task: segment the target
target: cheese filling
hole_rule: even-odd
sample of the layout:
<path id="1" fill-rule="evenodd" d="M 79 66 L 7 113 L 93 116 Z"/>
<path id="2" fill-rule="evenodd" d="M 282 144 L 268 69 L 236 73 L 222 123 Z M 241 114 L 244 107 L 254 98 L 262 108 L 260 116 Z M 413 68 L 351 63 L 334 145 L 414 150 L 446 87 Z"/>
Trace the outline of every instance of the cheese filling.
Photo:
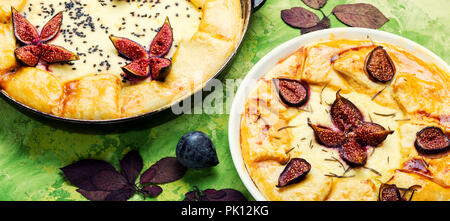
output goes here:
<path id="1" fill-rule="evenodd" d="M 129 62 L 118 55 L 117 51 L 109 39 L 110 35 L 125 37 L 137 42 L 148 50 L 152 40 L 168 15 L 174 32 L 174 42 L 172 48 L 167 57 L 171 58 L 174 54 L 180 41 L 191 38 L 198 29 L 201 17 L 201 12 L 199 8 L 195 8 L 189 1 L 181 0 L 158 0 L 140 1 L 98 0 L 54 0 L 50 2 L 46 0 L 32 0 L 27 3 L 22 12 L 28 20 L 40 30 L 47 21 L 60 11 L 64 11 L 64 17 L 61 32 L 54 40 L 48 43 L 64 47 L 80 56 L 80 60 L 64 64 L 52 64 L 49 68 L 56 76 L 64 82 L 93 73 L 108 73 L 119 75 L 123 72 L 121 68 Z"/>

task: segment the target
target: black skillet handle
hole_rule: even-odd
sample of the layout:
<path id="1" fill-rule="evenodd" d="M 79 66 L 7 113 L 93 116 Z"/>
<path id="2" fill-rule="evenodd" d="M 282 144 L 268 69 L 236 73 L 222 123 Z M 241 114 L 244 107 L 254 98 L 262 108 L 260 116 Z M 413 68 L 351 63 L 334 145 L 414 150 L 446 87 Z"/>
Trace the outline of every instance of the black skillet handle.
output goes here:
<path id="1" fill-rule="evenodd" d="M 254 12 L 258 10 L 259 8 L 263 6 L 266 1 L 267 0 L 251 0 L 252 6 L 252 12 Z"/>

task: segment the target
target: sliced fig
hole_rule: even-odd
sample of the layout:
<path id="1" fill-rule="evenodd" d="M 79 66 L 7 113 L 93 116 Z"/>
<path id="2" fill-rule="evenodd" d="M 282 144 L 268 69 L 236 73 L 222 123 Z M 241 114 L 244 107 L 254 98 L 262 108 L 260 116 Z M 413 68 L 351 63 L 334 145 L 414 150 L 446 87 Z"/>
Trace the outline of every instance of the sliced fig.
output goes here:
<path id="1" fill-rule="evenodd" d="M 55 15 L 52 19 L 51 18 L 43 28 L 41 32 L 40 37 L 41 42 L 46 42 L 52 40 L 60 31 L 63 19 L 63 12 L 59 12 L 59 13 Z"/>
<path id="2" fill-rule="evenodd" d="M 450 148 L 450 140 L 448 136 L 442 131 L 442 129 L 437 127 L 431 126 L 432 127 L 427 127 L 418 132 L 416 136 L 415 146 L 417 151 L 424 154 L 435 154 L 445 152 L 449 150 Z"/>
<path id="3" fill-rule="evenodd" d="M 25 65 L 28 66 L 33 67 L 37 65 L 39 61 L 40 57 L 40 50 L 39 46 L 33 45 L 28 45 L 16 49 L 15 51 L 15 55 L 17 59 Z"/>
<path id="4" fill-rule="evenodd" d="M 282 173 L 281 173 L 279 178 L 277 187 L 284 187 L 288 185 L 300 182 L 310 171 L 311 170 L 311 166 L 305 159 L 299 158 L 294 158 L 290 160 L 290 161 L 286 166 Z"/>
<path id="5" fill-rule="evenodd" d="M 317 142 L 327 147 L 334 148 L 340 147 L 342 145 L 346 138 L 345 133 L 343 132 L 326 127 L 317 125 L 314 125 L 309 122 L 308 121 L 308 125 L 313 129 Z"/>
<path id="6" fill-rule="evenodd" d="M 365 69 L 368 75 L 375 81 L 385 83 L 392 80 L 396 72 L 394 64 L 387 52 L 382 46 L 379 46 L 374 49 L 371 52 L 368 56 L 365 63 Z"/>
<path id="7" fill-rule="evenodd" d="M 380 186 L 379 197 L 378 201 L 403 201 L 403 198 L 402 198 L 399 190 L 395 184 L 383 184 Z"/>
<path id="8" fill-rule="evenodd" d="M 79 56 L 62 47 L 54 45 L 41 44 L 41 58 L 45 61 L 49 63 L 62 63 L 77 60 L 79 60 Z"/>
<path id="9" fill-rule="evenodd" d="M 150 67 L 150 63 L 149 59 L 139 59 L 129 64 L 122 68 L 123 71 L 125 72 L 126 76 L 133 76 L 139 78 L 144 78 L 149 76 L 151 70 Z"/>
<path id="10" fill-rule="evenodd" d="M 173 43 L 173 31 L 168 17 L 167 17 L 163 25 L 153 40 L 150 46 L 150 56 L 162 57 L 166 55 L 167 55 L 171 48 Z"/>
<path id="11" fill-rule="evenodd" d="M 172 63 L 170 59 L 154 57 L 152 57 L 148 60 L 150 60 L 151 71 L 152 79 L 154 80 L 161 81 L 165 81 L 165 79 L 167 76 L 169 74 Z"/>
<path id="12" fill-rule="evenodd" d="M 306 85 L 300 81 L 292 79 L 287 79 L 281 78 L 279 79 L 273 79 L 277 93 L 278 93 L 280 98 L 282 102 L 291 107 L 299 107 L 303 105 L 308 101 L 309 97 L 309 91 L 307 85 Z"/>
<path id="13" fill-rule="evenodd" d="M 366 163 L 367 158 L 367 154 L 362 148 L 358 142 L 354 138 L 350 138 L 344 143 L 339 151 L 341 158 L 345 161 L 351 166 L 353 167 L 362 166 Z"/>
<path id="14" fill-rule="evenodd" d="M 387 130 L 382 126 L 378 124 L 369 122 L 364 122 L 360 124 L 359 124 L 355 130 L 353 131 L 355 132 L 357 141 L 361 143 L 363 146 L 368 145 L 375 147 L 382 143 L 387 137 L 389 135 L 395 132 L 391 130 Z"/>
<path id="15" fill-rule="evenodd" d="M 110 39 L 115 47 L 119 53 L 121 55 L 133 61 L 140 59 L 147 58 L 149 57 L 147 52 L 144 47 L 143 47 L 139 44 L 129 39 L 120 37 L 110 36 Z"/>
<path id="16" fill-rule="evenodd" d="M 37 29 L 24 17 L 14 8 L 11 9 L 12 13 L 12 21 L 13 25 L 14 33 L 16 37 L 20 42 L 24 44 L 28 44 L 37 43 L 39 40 L 39 34 Z"/>
<path id="17" fill-rule="evenodd" d="M 358 108 L 350 101 L 340 95 L 339 90 L 336 94 L 336 99 L 332 105 L 330 113 L 333 123 L 342 131 L 346 132 L 352 129 L 356 128 L 356 126 L 360 124 L 363 119 L 362 115 Z"/>

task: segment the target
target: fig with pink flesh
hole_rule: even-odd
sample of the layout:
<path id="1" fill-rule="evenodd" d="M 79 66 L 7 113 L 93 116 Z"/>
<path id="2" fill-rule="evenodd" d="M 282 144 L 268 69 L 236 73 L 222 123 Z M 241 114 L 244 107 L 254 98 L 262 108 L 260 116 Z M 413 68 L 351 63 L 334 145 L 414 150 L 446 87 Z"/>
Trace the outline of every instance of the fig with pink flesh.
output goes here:
<path id="1" fill-rule="evenodd" d="M 12 19 L 14 31 L 17 40 L 26 45 L 16 49 L 15 54 L 16 58 L 23 64 L 27 66 L 36 66 L 41 59 L 48 63 L 58 63 L 67 62 L 79 59 L 79 56 L 60 46 L 45 44 L 45 43 L 55 38 L 60 31 L 64 14 L 60 12 L 47 22 L 45 26 L 44 26 L 40 35 L 35 27 L 16 10 L 17 9 L 12 8 Z"/>
<path id="2" fill-rule="evenodd" d="M 160 81 L 164 81 L 170 71 L 172 63 L 170 59 L 155 57 L 151 57 L 149 60 L 150 62 L 152 79 L 155 80 Z"/>
<path id="3" fill-rule="evenodd" d="M 39 40 L 39 33 L 35 26 L 34 26 L 26 19 L 14 8 L 11 9 L 12 13 L 12 16 L 13 28 L 15 36 L 17 40 L 24 44 L 28 44 L 37 43 Z"/>
<path id="4" fill-rule="evenodd" d="M 360 124 L 363 119 L 362 115 L 358 108 L 350 101 L 340 95 L 339 90 L 336 94 L 336 99 L 332 105 L 330 112 L 333 123 L 342 131 L 346 132 L 356 128 L 356 126 Z"/>
<path id="5" fill-rule="evenodd" d="M 147 58 L 149 57 L 147 52 L 144 47 L 143 47 L 139 44 L 129 39 L 120 37 L 110 36 L 110 39 L 115 47 L 119 53 L 121 55 L 124 57 L 133 61 L 140 59 Z"/>
<path id="6" fill-rule="evenodd" d="M 133 62 L 129 64 L 122 68 L 127 77 L 133 76 L 139 78 L 144 78 L 149 76 L 151 70 L 150 63 L 149 59 L 143 58 L 145 59 L 140 59 Z"/>
<path id="7" fill-rule="evenodd" d="M 51 40 L 56 37 L 56 36 L 60 31 L 62 25 L 63 17 L 63 12 L 60 12 L 57 14 L 49 21 L 47 23 L 42 29 L 40 36 L 40 41 L 42 42 L 46 42 Z"/>
<path id="8" fill-rule="evenodd" d="M 282 173 L 281 173 L 279 178 L 277 187 L 283 187 L 287 186 L 291 184 L 297 183 L 304 179 L 311 169 L 311 165 L 304 159 L 298 158 L 294 158 L 290 160 L 290 161 L 286 166 Z"/>
<path id="9" fill-rule="evenodd" d="M 366 59 L 365 65 L 365 69 L 370 78 L 375 81 L 384 83 L 388 82 L 392 80 L 396 72 L 394 64 L 392 60 L 386 51 L 381 45 L 372 50 Z"/>
<path id="10" fill-rule="evenodd" d="M 351 166 L 354 167 L 361 166 L 365 164 L 367 159 L 367 154 L 362 148 L 358 142 L 353 138 L 349 138 L 342 146 L 339 151 L 341 158 L 345 161 Z"/>
<path id="11" fill-rule="evenodd" d="M 395 132 L 391 130 L 387 130 L 382 126 L 378 124 L 369 122 L 364 122 L 360 124 L 359 124 L 355 130 L 353 131 L 355 132 L 357 141 L 361 143 L 363 146 L 368 145 L 375 147 L 382 143 L 387 137 L 389 135 Z"/>
<path id="12" fill-rule="evenodd" d="M 399 190 L 395 184 L 382 184 L 380 187 L 379 195 L 378 200 L 381 201 L 404 201 L 401 195 Z"/>
<path id="13" fill-rule="evenodd" d="M 415 146 L 417 151 L 424 154 L 436 154 L 448 151 L 450 148 L 450 140 L 448 136 L 443 132 L 441 128 L 431 126 L 423 129 L 417 133 L 416 137 Z"/>
<path id="14" fill-rule="evenodd" d="M 168 18 L 167 17 L 163 25 L 160 29 L 156 36 L 153 40 L 150 46 L 150 56 L 155 57 L 162 57 L 166 55 L 167 55 L 171 48 L 173 43 L 173 31 L 170 22 Z"/>
<path id="15" fill-rule="evenodd" d="M 278 79 L 273 79 L 274 84 L 277 92 L 281 101 L 287 105 L 291 107 L 298 107 L 302 106 L 308 101 L 309 95 L 309 90 L 307 86 L 303 83 L 300 81 L 292 79 L 288 79 L 280 78 Z"/>
<path id="16" fill-rule="evenodd" d="M 15 49 L 15 55 L 18 60 L 24 64 L 24 65 L 33 67 L 37 65 L 39 61 L 40 57 L 40 47 L 39 47 L 35 45 L 29 45 L 25 46 Z"/>
<path id="17" fill-rule="evenodd" d="M 79 60 L 79 56 L 62 47 L 54 45 L 41 44 L 41 59 L 49 63 L 59 63 L 77 60 Z"/>
<path id="18" fill-rule="evenodd" d="M 327 147 L 334 148 L 340 147 L 342 145 L 346 138 L 345 133 L 337 130 L 334 130 L 330 128 L 322 126 L 314 125 L 309 122 L 308 121 L 308 125 L 313 129 L 315 136 L 316 140 L 318 143 Z"/>

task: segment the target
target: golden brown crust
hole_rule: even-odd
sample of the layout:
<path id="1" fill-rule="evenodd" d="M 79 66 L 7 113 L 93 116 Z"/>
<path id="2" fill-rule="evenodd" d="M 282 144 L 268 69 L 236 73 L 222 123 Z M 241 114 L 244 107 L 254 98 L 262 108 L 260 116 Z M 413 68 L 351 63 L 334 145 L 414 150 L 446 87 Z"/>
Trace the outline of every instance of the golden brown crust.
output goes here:
<path id="1" fill-rule="evenodd" d="M 63 87 L 60 81 L 50 73 L 36 68 L 21 68 L 14 73 L 7 74 L 0 79 L 0 85 L 7 93 L 11 97 L 17 101 L 26 104 L 32 108 L 42 111 L 42 112 L 56 115 L 60 115 L 60 103 L 63 97 Z"/>
<path id="2" fill-rule="evenodd" d="M 393 80 L 384 84 L 374 83 L 364 71 L 365 58 L 375 46 L 371 42 L 361 41 L 334 40 L 303 47 L 297 52 L 280 62 L 259 81 L 254 91 L 250 93 L 241 120 L 241 149 L 246 167 L 255 184 L 266 198 L 272 200 L 377 200 L 380 186 L 384 183 L 392 183 L 402 188 L 408 188 L 418 184 L 421 188 L 413 195 L 412 200 L 450 200 L 450 154 L 446 153 L 432 156 L 418 154 L 414 146 L 416 133 L 426 126 L 437 126 L 442 128 L 449 134 L 448 126 L 443 123 L 442 116 L 448 116 L 446 110 L 450 109 L 450 104 L 447 100 L 449 91 L 448 84 L 449 74 L 432 64 L 425 63 L 407 52 L 388 44 L 382 44 L 391 57 L 397 69 L 397 73 Z M 356 104 L 362 111 L 365 119 L 376 122 L 395 131 L 378 148 L 368 150 L 369 157 L 365 168 L 354 168 L 345 173 L 347 178 L 327 177 L 331 173 L 340 175 L 347 166 L 342 167 L 335 161 L 339 156 L 335 149 L 327 148 L 317 143 L 311 130 L 306 123 L 308 118 L 320 125 L 331 126 L 328 109 L 338 89 L 346 89 L 342 93 Z M 281 77 L 298 79 L 301 75 L 302 80 L 309 82 L 311 89 L 311 97 L 308 105 L 299 109 L 288 108 L 279 102 L 276 94 L 271 88 L 271 79 Z M 302 182 L 283 188 L 276 188 L 277 180 L 287 161 L 294 157 L 305 158 L 312 166 L 311 172 Z M 423 163 L 426 173 L 404 169 L 409 160 L 419 160 Z M 402 85 L 398 79 L 408 78 L 408 86 Z M 324 188 L 310 189 L 316 185 Z M 407 201 L 411 195 L 405 195 Z M 333 61 L 326 61 L 334 56 Z"/>
<path id="3" fill-rule="evenodd" d="M 0 39 L 2 39 L 2 43 L 0 43 L 0 76 L 11 71 L 12 70 L 16 67 L 16 60 L 15 56 L 14 51 L 16 47 L 16 44 L 11 24 L 10 23 L 4 24 L 0 24 Z"/>
<path id="4" fill-rule="evenodd" d="M 10 22 L 11 14 L 11 7 L 13 7 L 20 11 L 25 5 L 27 1 L 28 0 L 1 0 L 0 3 L 0 22 L 3 23 L 8 23 Z"/>

